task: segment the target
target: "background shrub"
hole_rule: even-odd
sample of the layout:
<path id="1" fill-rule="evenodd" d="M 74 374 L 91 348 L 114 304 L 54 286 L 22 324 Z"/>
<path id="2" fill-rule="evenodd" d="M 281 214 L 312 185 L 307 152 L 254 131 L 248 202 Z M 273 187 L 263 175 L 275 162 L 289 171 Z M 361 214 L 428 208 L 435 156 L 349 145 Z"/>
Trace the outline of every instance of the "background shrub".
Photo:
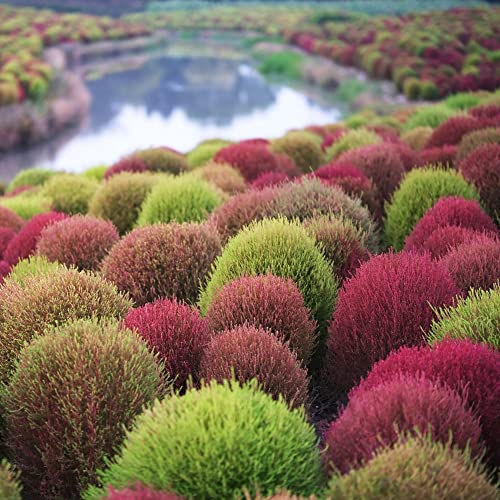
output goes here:
<path id="1" fill-rule="evenodd" d="M 21 229 L 26 222 L 14 212 L 10 209 L 0 205 L 0 227 L 7 228 L 12 230 L 17 233 Z"/>
<path id="2" fill-rule="evenodd" d="M 38 168 L 31 168 L 20 171 L 12 180 L 8 186 L 7 192 L 11 192 L 23 186 L 40 186 L 44 184 L 50 177 L 57 174 L 57 172 L 53 170 L 44 169 Z"/>
<path id="3" fill-rule="evenodd" d="M 96 181 L 101 182 L 104 178 L 106 172 L 108 168 L 106 165 L 96 165 L 98 166 L 88 168 L 81 174 L 83 177 L 90 178 Z"/>
<path id="4" fill-rule="evenodd" d="M 406 131 L 401 135 L 401 139 L 407 144 L 415 151 L 421 151 L 426 145 L 434 130 L 432 127 L 424 126 L 422 127 L 416 127 Z"/>
<path id="5" fill-rule="evenodd" d="M 199 144 L 185 156 L 190 167 L 197 168 L 203 165 L 213 159 L 214 155 L 221 149 L 226 146 L 230 144 L 228 141 L 222 140 L 214 140 L 210 141 L 206 141 Z"/>
<path id="6" fill-rule="evenodd" d="M 0 464 L 0 495 L 2 499 L 9 500 L 21 500 L 21 487 L 18 480 L 18 473 L 15 472 L 12 467 L 7 461 L 3 460 Z"/>
<path id="7" fill-rule="evenodd" d="M 137 157 L 131 156 L 122 159 L 107 169 L 103 179 L 108 180 L 117 175 L 123 173 L 143 173 L 148 171 L 147 165 L 144 161 Z"/>
<path id="8" fill-rule="evenodd" d="M 382 143 L 381 137 L 374 132 L 363 128 L 355 130 L 351 130 L 341 135 L 331 146 L 326 148 L 326 157 L 327 161 L 337 158 L 343 153 L 347 151 L 365 146 Z"/>
<path id="9" fill-rule="evenodd" d="M 140 159 L 144 162 L 148 170 L 156 172 L 162 172 L 176 174 L 189 170 L 189 166 L 184 155 L 168 148 L 159 147 L 139 151 L 133 154 L 133 157 Z"/>
<path id="10" fill-rule="evenodd" d="M 32 276 L 45 276 L 63 269 L 66 267 L 57 262 L 51 262 L 44 256 L 30 256 L 30 257 L 20 260 L 11 270 L 8 277 L 9 281 L 12 281 L 24 287 L 25 280 Z"/>
<path id="11" fill-rule="evenodd" d="M 479 128 L 481 124 L 480 121 L 473 117 L 469 116 L 455 116 L 450 118 L 435 128 L 426 146 L 428 148 L 440 147 L 446 145 L 455 145 L 459 144 L 463 136 L 468 133 Z"/>
<path id="12" fill-rule="evenodd" d="M 309 172 L 314 170 L 320 166 L 324 158 L 321 148 L 321 138 L 311 132 L 305 131 L 293 131 L 280 138 L 273 141 L 271 147 L 272 151 L 279 154 L 284 154 L 290 157 L 301 172 Z"/>
<path id="13" fill-rule="evenodd" d="M 224 192 L 232 195 L 246 190 L 246 184 L 244 179 L 240 172 L 235 168 L 227 164 L 211 162 L 195 170 L 195 174 L 199 176 L 204 180 L 211 183 Z"/>
<path id="14" fill-rule="evenodd" d="M 470 132 L 464 136 L 459 144 L 456 157 L 457 162 L 459 163 L 475 149 L 486 144 L 500 144 L 500 127 L 495 128 L 491 127 Z"/>
<path id="15" fill-rule="evenodd" d="M 18 195 L 8 198 L 5 197 L 0 199 L 0 204 L 16 213 L 20 217 L 25 220 L 29 220 L 36 215 L 49 211 L 53 205 L 51 199 L 39 192 L 33 193 L 27 191 Z"/>
<path id="16" fill-rule="evenodd" d="M 250 183 L 250 188 L 259 190 L 267 187 L 278 186 L 292 179 L 284 172 L 274 171 L 276 172 L 267 172 L 260 175 L 255 180 Z"/>
<path id="17" fill-rule="evenodd" d="M 16 232 L 11 229 L 7 227 L 0 227 L 0 260 L 3 260 L 3 255 L 8 245 L 12 239 L 16 236 Z"/>
<path id="18" fill-rule="evenodd" d="M 443 104 L 438 104 L 436 105 L 418 107 L 410 116 L 405 126 L 405 130 L 411 130 L 417 127 L 430 127 L 434 129 L 438 127 L 442 123 L 446 121 L 457 113 L 457 112 Z"/>

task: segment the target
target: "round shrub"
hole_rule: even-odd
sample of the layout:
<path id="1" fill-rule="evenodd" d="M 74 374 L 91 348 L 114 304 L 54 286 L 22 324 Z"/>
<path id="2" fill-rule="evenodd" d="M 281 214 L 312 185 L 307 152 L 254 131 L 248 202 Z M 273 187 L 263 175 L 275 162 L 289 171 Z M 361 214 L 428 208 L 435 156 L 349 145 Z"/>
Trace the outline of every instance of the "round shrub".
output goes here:
<path id="1" fill-rule="evenodd" d="M 469 448 L 474 456 L 480 456 L 484 449 L 481 440 L 481 428 L 478 420 L 472 411 L 465 408 L 461 397 L 448 386 L 436 384 L 421 376 L 415 377 L 401 374 L 368 390 L 357 393 L 351 397 L 348 404 L 329 428 L 324 437 L 326 448 L 323 455 L 323 459 L 327 468 L 331 472 L 333 467 L 346 474 L 351 468 L 356 469 L 372 457 L 377 450 L 394 445 L 397 441 L 400 433 L 422 434 L 431 436 L 433 440 L 454 445 L 463 450 Z"/>
<path id="2" fill-rule="evenodd" d="M 7 262 L 3 260 L 1 261 L 0 262 L 0 285 L 3 283 L 5 278 L 9 275 L 11 268 L 11 267 L 8 262 Z"/>
<path id="3" fill-rule="evenodd" d="M 465 292 L 472 288 L 490 289 L 495 283 L 500 282 L 500 240 L 481 235 L 477 235 L 473 240 L 463 243 L 452 249 L 442 258 L 440 262 L 453 278 L 458 287 Z"/>
<path id="4" fill-rule="evenodd" d="M 21 487 L 19 483 L 19 475 L 13 469 L 9 463 L 4 460 L 0 463 L 0 497 L 5 500 L 22 500 L 21 491 Z"/>
<path id="5" fill-rule="evenodd" d="M 279 154 L 284 154 L 292 158 L 298 169 L 302 172 L 310 172 L 320 166 L 324 158 L 321 146 L 321 138 L 310 132 L 306 131 L 294 131 L 288 133 L 283 137 L 273 141 L 271 147 L 272 151 Z"/>
<path id="6" fill-rule="evenodd" d="M 52 202 L 50 198 L 42 194 L 38 191 L 34 194 L 29 191 L 25 191 L 18 195 L 9 198 L 5 197 L 0 200 L 1 205 L 11 210 L 24 220 L 29 220 L 37 215 L 51 210 Z"/>
<path id="7" fill-rule="evenodd" d="M 157 491 L 138 484 L 135 488 L 125 488 L 120 490 L 116 490 L 110 485 L 107 495 L 102 500 L 182 500 L 182 498 L 174 494 L 161 491 Z"/>
<path id="8" fill-rule="evenodd" d="M 116 284 L 119 290 L 129 293 L 136 305 L 140 306 L 159 298 L 172 297 L 192 303 L 196 302 L 200 286 L 205 283 L 205 278 L 216 256 L 220 253 L 221 245 L 218 234 L 211 226 L 205 225 L 172 223 L 167 225 L 160 224 L 134 230 L 114 246 L 102 265 L 102 273 L 105 278 Z"/>
<path id="9" fill-rule="evenodd" d="M 234 379 L 241 383 L 256 379 L 261 390 L 278 400 L 280 395 L 290 406 L 295 408 L 307 404 L 308 394 L 308 380 L 307 371 L 301 367 L 296 355 L 284 344 L 271 333 L 263 329 L 247 326 L 242 326 L 235 329 L 226 331 L 216 335 L 207 347 L 202 358 L 200 366 L 200 378 L 206 381 L 214 380 L 220 383 L 224 380 Z"/>
<path id="10" fill-rule="evenodd" d="M 286 173 L 278 171 L 271 172 L 267 172 L 260 175 L 253 181 L 249 184 L 252 189 L 262 189 L 266 187 L 274 186 L 278 186 L 290 180 L 290 177 Z"/>
<path id="11" fill-rule="evenodd" d="M 111 455 L 124 439 L 124 427 L 130 427 L 136 415 L 141 412 L 143 405 L 151 403 L 159 393 L 162 379 L 155 357 L 132 331 L 120 329 L 117 323 L 82 320 L 61 327 L 34 340 L 20 355 L 18 367 L 7 388 L 3 404 L 9 454 L 21 470 L 25 494 L 48 498 L 78 499 L 85 488 L 96 480 L 96 470 L 104 465 L 104 457 Z"/>
<path id="12" fill-rule="evenodd" d="M 222 287 L 215 295 L 207 310 L 206 317 L 212 331 L 217 332 L 234 329 L 239 326 L 245 325 L 263 329 L 271 332 L 281 340 L 288 343 L 289 347 L 306 366 L 309 364 L 316 342 L 316 323 L 310 317 L 310 310 L 306 308 L 303 297 L 295 284 L 292 280 L 267 274 L 258 276 L 245 276 L 235 280 Z"/>
<path id="13" fill-rule="evenodd" d="M 376 364 L 366 378 L 349 396 L 354 399 L 358 394 L 369 393 L 374 388 L 402 375 L 409 376 L 423 376 L 433 382 L 445 384 L 458 393 L 468 409 L 475 412 L 481 424 L 483 437 L 494 463 L 498 465 L 500 457 L 499 447 L 500 437 L 498 426 L 498 402 L 500 394 L 499 378 L 500 374 L 500 353 L 487 346 L 464 340 L 445 340 L 434 345 L 432 349 L 424 347 L 403 348 L 391 354 L 384 360 Z"/>
<path id="14" fill-rule="evenodd" d="M 108 168 L 106 165 L 100 165 L 92 167 L 91 167 L 85 170 L 81 175 L 84 177 L 92 179 L 96 181 L 101 182 L 104 178 L 106 172 Z"/>
<path id="15" fill-rule="evenodd" d="M 9 243 L 4 253 L 4 259 L 12 265 L 16 265 L 19 260 L 24 259 L 34 254 L 41 234 L 44 229 L 50 225 L 60 221 L 66 218 L 65 214 L 54 212 L 48 212 L 34 216 Z"/>
<path id="16" fill-rule="evenodd" d="M 232 195 L 246 190 L 246 184 L 244 179 L 240 172 L 235 168 L 227 164 L 211 162 L 195 170 L 195 174 L 200 176 L 205 181 L 211 183 L 224 192 Z"/>
<path id="17" fill-rule="evenodd" d="M 321 324 L 325 323 L 331 315 L 337 295 L 337 282 L 329 266 L 328 262 L 316 246 L 315 242 L 298 222 L 291 222 L 284 219 L 265 219 L 242 229 L 225 247 L 221 256 L 217 258 L 205 290 L 201 293 L 199 301 L 202 314 L 206 314 L 218 291 L 225 285 L 238 278 L 248 275 L 252 276 L 271 273 L 279 277 L 290 278 L 295 282 L 302 294 L 306 305 L 312 312 L 313 317 Z"/>
<path id="18" fill-rule="evenodd" d="M 478 199 L 478 194 L 474 186 L 468 184 L 460 173 L 433 167 L 426 167 L 412 170 L 406 174 L 398 189 L 394 194 L 391 201 L 386 207 L 385 233 L 387 241 L 397 250 L 402 250 L 405 239 L 428 209 L 432 208 L 439 198 L 447 196 L 458 196 L 468 199 Z"/>
<path id="19" fill-rule="evenodd" d="M 340 216 L 324 215 L 305 220 L 304 226 L 309 234 L 317 241 L 319 247 L 327 258 L 336 276 L 342 281 L 354 273 L 361 263 L 369 258 L 369 253 L 365 245 L 365 236 L 362 230 L 356 227 L 349 219 Z"/>
<path id="20" fill-rule="evenodd" d="M 456 114 L 456 111 L 442 104 L 438 104 L 436 105 L 418 107 L 410 116 L 405 125 L 405 130 L 411 130 L 417 127 L 430 127 L 434 129 L 438 127 L 442 123 L 446 121 Z"/>
<path id="21" fill-rule="evenodd" d="M 453 109 L 462 110 L 466 110 L 478 105 L 481 101 L 481 97 L 479 93 L 465 92 L 461 92 L 456 94 L 448 96 L 444 101 L 447 106 Z"/>
<path id="22" fill-rule="evenodd" d="M 143 173 L 149 170 L 147 169 L 146 163 L 139 158 L 133 156 L 131 157 L 124 158 L 113 165 L 107 169 L 103 179 L 108 180 L 115 175 L 127 172 L 128 173 Z"/>
<path id="23" fill-rule="evenodd" d="M 202 318 L 197 310 L 189 306 L 170 299 L 160 299 L 136 309 L 131 309 L 125 318 L 123 323 L 125 327 L 135 331 L 146 341 L 150 349 L 157 353 L 169 376 L 177 388 L 185 387 L 190 375 L 194 381 L 198 381 L 198 371 L 201 358 L 204 350 L 210 341 L 211 337 L 208 321 Z"/>
<path id="24" fill-rule="evenodd" d="M 414 151 L 421 151 L 426 145 L 433 132 L 432 127 L 416 127 L 412 129 L 407 131 L 406 131 L 401 135 L 401 139 Z"/>
<path id="25" fill-rule="evenodd" d="M 11 229 L 7 227 L 0 227 L 0 260 L 3 260 L 3 256 L 6 249 L 11 240 L 16 236 L 16 232 Z"/>
<path id="26" fill-rule="evenodd" d="M 75 215 L 45 227 L 41 234 L 36 247 L 38 255 L 46 256 L 49 261 L 62 263 L 69 267 L 73 267 L 83 270 L 98 270 L 101 262 L 111 249 L 119 241 L 119 235 L 114 225 L 110 222 L 90 216 Z"/>
<path id="27" fill-rule="evenodd" d="M 0 227 L 4 228 L 8 228 L 17 233 L 21 229 L 26 222 L 14 212 L 10 209 L 0 205 Z"/>
<path id="28" fill-rule="evenodd" d="M 377 144 L 381 143 L 382 141 L 381 137 L 376 133 L 364 128 L 353 130 L 351 130 L 343 134 L 330 146 L 326 150 L 326 159 L 329 161 L 338 157 L 347 151 L 365 146 Z"/>
<path id="29" fill-rule="evenodd" d="M 30 168 L 20 171 L 12 180 L 8 186 L 7 193 L 11 192 L 20 187 L 25 186 L 40 186 L 44 184 L 50 177 L 57 174 L 57 172 L 53 170 L 44 169 L 38 168 Z"/>
<path id="30" fill-rule="evenodd" d="M 472 230 L 496 234 L 497 230 L 495 224 L 482 209 L 477 201 L 473 200 L 469 200 L 456 196 L 441 197 L 431 208 L 429 208 L 416 224 L 411 232 L 405 240 L 404 250 L 422 249 L 425 243 L 428 239 L 436 230 L 449 226 L 458 226 Z"/>
<path id="31" fill-rule="evenodd" d="M 25 280 L 32 276 L 43 276 L 48 275 L 64 268 L 65 266 L 57 262 L 51 262 L 44 256 L 33 256 L 20 260 L 11 270 L 8 277 L 9 281 L 12 281 L 24 287 Z"/>
<path id="32" fill-rule="evenodd" d="M 464 135 L 470 132 L 478 129 L 481 125 L 480 121 L 473 117 L 469 116 L 456 116 L 452 117 L 435 128 L 427 143 L 426 148 L 430 148 L 441 147 L 445 145 L 458 145 Z"/>
<path id="33" fill-rule="evenodd" d="M 495 128 L 491 127 L 467 133 L 462 139 L 457 150 L 456 160 L 459 163 L 475 149 L 486 144 L 500 144 L 500 127 Z"/>
<path id="34" fill-rule="evenodd" d="M 112 222 L 121 236 L 132 230 L 137 221 L 142 204 L 150 192 L 157 181 L 154 175 L 122 173 L 123 174 L 115 175 L 99 187 L 89 204 L 89 214 Z"/>
<path id="35" fill-rule="evenodd" d="M 389 253 L 373 257 L 357 269 L 355 276 L 345 282 L 340 292 L 336 309 L 329 327 L 328 351 L 325 366 L 325 382 L 334 392 L 350 389 L 370 370 L 374 363 L 384 358 L 392 351 L 402 346 L 425 345 L 424 331 L 428 329 L 435 315 L 431 306 L 438 307 L 451 304 L 460 292 L 449 275 L 438 262 L 432 260 L 430 256 L 404 253 L 397 254 Z"/>
<path id="36" fill-rule="evenodd" d="M 311 495 L 321 483 L 322 474 L 317 441 L 313 427 L 306 422 L 302 408 L 291 411 L 283 401 L 275 401 L 251 384 L 242 387 L 235 383 L 225 382 L 222 386 L 214 383 L 197 391 L 191 390 L 181 397 L 175 395 L 156 404 L 137 419 L 135 427 L 127 436 L 119 456 L 100 474 L 100 483 L 122 489 L 139 481 L 145 486 L 194 498 L 232 498 L 242 495 L 244 487 L 252 497 L 257 490 L 264 495 L 272 494 L 278 487 L 286 488 L 297 494 Z M 83 497 L 87 500 L 102 498 L 102 490 L 91 487 Z"/>
<path id="37" fill-rule="evenodd" d="M 16 360 L 25 342 L 28 342 L 51 326 L 62 325 L 76 319 L 96 318 L 123 318 L 131 305 L 128 299 L 119 293 L 114 285 L 99 276 L 73 270 L 62 269 L 51 274 L 27 277 L 22 285 L 8 279 L 0 290 L 0 379 L 4 382 L 8 380 L 15 365 Z"/>
<path id="38" fill-rule="evenodd" d="M 210 141 L 206 141 L 199 144 L 192 150 L 186 155 L 187 162 L 191 168 L 197 168 L 203 165 L 213 159 L 214 155 L 221 149 L 226 146 L 230 144 L 230 142 L 223 140 L 214 140 Z"/>
<path id="39" fill-rule="evenodd" d="M 457 150 L 456 146 L 447 145 L 439 147 L 429 148 L 420 151 L 415 161 L 415 167 L 421 167 L 429 165 L 441 164 L 444 168 L 451 169 L 456 168 L 455 158 Z"/>
<path id="40" fill-rule="evenodd" d="M 485 144 L 475 149 L 460 162 L 460 171 L 466 180 L 474 184 L 478 190 L 481 198 L 490 214 L 500 216 L 500 149 L 500 144 Z"/>
<path id="41" fill-rule="evenodd" d="M 455 307 L 443 308 L 438 309 L 427 336 L 428 342 L 432 345 L 448 337 L 456 339 L 468 339 L 480 343 L 486 343 L 500 352 L 500 331 L 498 327 L 500 323 L 500 284 L 489 290 L 470 290 L 467 298 L 460 298 Z"/>
<path id="42" fill-rule="evenodd" d="M 185 175 L 174 178 L 166 179 L 154 186 L 142 205 L 138 219 L 137 224 L 143 226 L 157 223 L 180 222 L 200 222 L 206 219 L 208 214 L 218 206 L 222 200 L 216 189 L 208 183 L 192 175 Z"/>
<path id="43" fill-rule="evenodd" d="M 59 174 L 50 178 L 44 185 L 41 190 L 41 194 L 51 200 L 52 208 L 57 211 L 71 215 L 78 214 L 86 214 L 90 200 L 95 193 L 98 187 L 98 183 L 94 180 L 79 176 L 68 174 Z"/>
<path id="44" fill-rule="evenodd" d="M 482 498 L 486 500 L 495 500 L 497 493 L 495 486 L 489 482 L 488 474 L 479 460 L 471 459 L 470 453 L 433 440 L 429 438 L 413 437 L 399 440 L 394 446 L 381 449 L 360 469 L 353 470 L 344 476 L 336 474 L 332 477 L 326 494 L 328 498 L 349 500 L 381 498 L 395 500 L 404 498 L 414 500 L 421 498 L 431 498 L 435 500 L 448 500 L 452 498 Z"/>
<path id="45" fill-rule="evenodd" d="M 171 149 L 162 147 L 157 147 L 136 152 L 131 156 L 143 161 L 145 164 L 148 171 L 161 172 L 176 174 L 189 170 L 189 166 L 184 155 Z"/>

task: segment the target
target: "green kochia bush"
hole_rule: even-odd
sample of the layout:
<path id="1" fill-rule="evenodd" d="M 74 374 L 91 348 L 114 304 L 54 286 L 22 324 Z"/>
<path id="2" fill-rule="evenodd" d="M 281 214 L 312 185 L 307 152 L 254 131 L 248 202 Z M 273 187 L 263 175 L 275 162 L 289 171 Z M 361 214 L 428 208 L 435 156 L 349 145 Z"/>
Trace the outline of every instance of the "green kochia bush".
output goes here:
<path id="1" fill-rule="evenodd" d="M 57 174 L 57 172 L 53 170 L 44 169 L 36 168 L 32 168 L 23 170 L 16 175 L 12 180 L 8 186 L 8 193 L 19 187 L 28 185 L 29 186 L 38 186 L 42 185 L 52 176 Z"/>
<path id="2" fill-rule="evenodd" d="M 309 172 L 318 168 L 324 160 L 324 156 L 321 147 L 321 138 L 312 132 L 304 131 L 293 131 L 288 133 L 284 137 L 274 140 L 271 147 L 273 152 L 285 154 L 292 159 L 300 171 L 305 172 Z"/>
<path id="3" fill-rule="evenodd" d="M 197 391 L 191 390 L 182 397 L 176 395 L 163 400 L 138 418 L 134 430 L 128 433 L 121 452 L 107 468 L 99 473 L 100 484 L 118 489 L 132 486 L 139 482 L 150 488 L 168 491 L 191 498 L 217 499 L 244 498 L 243 488 L 253 498 L 257 490 L 264 496 L 273 494 L 277 488 L 285 488 L 296 494 L 311 495 L 321 483 L 322 475 L 319 452 L 313 427 L 307 423 L 301 409 L 290 411 L 282 400 L 275 401 L 257 389 L 255 382 L 241 386 L 226 381 L 223 385 L 212 384 Z M 92 487 L 83 495 L 86 500 L 101 499 L 104 490 Z"/>
<path id="4" fill-rule="evenodd" d="M 21 470 L 26 495 L 41 496 L 47 499 L 77 499 L 90 482 L 95 482 L 96 469 L 103 466 L 103 458 L 113 453 L 123 440 L 125 427 L 130 427 L 136 415 L 162 392 L 161 366 L 142 340 L 130 330 L 122 329 L 116 321 L 79 320 L 54 330 L 34 340 L 21 354 L 16 372 L 7 388 L 3 401 L 9 454 Z"/>
<path id="5" fill-rule="evenodd" d="M 326 149 L 326 159 L 329 161 L 339 156 L 343 153 L 352 149 L 375 144 L 382 142 L 381 137 L 374 132 L 363 128 L 352 130 L 343 135 L 331 146 Z"/>
<path id="6" fill-rule="evenodd" d="M 166 179 L 154 187 L 143 203 L 138 220 L 138 226 L 144 226 L 158 223 L 179 222 L 200 222 L 206 219 L 207 215 L 222 202 L 221 198 L 216 189 L 210 184 L 192 175 L 186 175 L 173 178 Z"/>
<path id="7" fill-rule="evenodd" d="M 13 211 L 24 220 L 29 220 L 36 215 L 49 211 L 51 207 L 52 203 L 50 198 L 39 193 L 34 193 L 34 194 L 27 192 L 28 193 L 23 193 L 11 198 L 5 198 L 0 201 L 1 205 Z"/>
<path id="8" fill-rule="evenodd" d="M 44 256 L 30 256 L 30 257 L 20 260 L 11 270 L 8 276 L 8 280 L 17 283 L 23 287 L 26 279 L 32 276 L 43 276 L 51 274 L 65 268 L 65 266 L 57 262 L 51 262 Z"/>
<path id="9" fill-rule="evenodd" d="M 410 130 L 419 127 L 430 127 L 435 128 L 453 116 L 458 112 L 442 104 L 438 104 L 436 105 L 419 107 L 409 118 L 405 126 L 405 130 Z"/>
<path id="10" fill-rule="evenodd" d="M 330 319 L 336 298 L 338 285 L 328 262 L 317 247 L 314 240 L 299 223 L 280 219 L 264 219 L 241 230 L 225 247 L 222 254 L 216 261 L 206 288 L 200 296 L 199 302 L 202 314 L 206 313 L 216 294 L 224 285 L 245 275 L 273 274 L 284 278 L 290 278 L 296 283 L 304 298 L 306 307 L 310 308 L 314 317 L 321 325 Z"/>
<path id="11" fill-rule="evenodd" d="M 0 497 L 4 500 L 21 500 L 21 487 L 18 480 L 18 474 L 14 472 L 10 464 L 4 460 L 0 464 Z"/>
<path id="12" fill-rule="evenodd" d="M 230 144 L 230 142 L 223 140 L 216 140 L 212 141 L 206 141 L 196 146 L 193 150 L 189 152 L 186 156 L 187 161 L 190 167 L 195 168 L 199 167 L 210 161 L 217 152 L 224 147 Z"/>
<path id="13" fill-rule="evenodd" d="M 385 231 L 387 240 L 396 250 L 402 250 L 405 238 L 410 234 L 415 225 L 425 213 L 429 209 L 442 197 L 449 196 L 459 196 L 466 199 L 474 199 L 479 200 L 479 196 L 475 187 L 467 183 L 460 173 L 437 167 L 431 166 L 412 170 L 406 175 L 398 189 L 394 194 L 391 201 L 386 207 Z"/>

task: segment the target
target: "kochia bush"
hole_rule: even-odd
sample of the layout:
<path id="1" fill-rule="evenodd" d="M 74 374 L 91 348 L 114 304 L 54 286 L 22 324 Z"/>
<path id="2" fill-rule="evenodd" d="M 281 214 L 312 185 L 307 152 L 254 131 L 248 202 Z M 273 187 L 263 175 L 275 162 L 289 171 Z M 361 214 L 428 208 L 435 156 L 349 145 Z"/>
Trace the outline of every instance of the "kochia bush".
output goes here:
<path id="1" fill-rule="evenodd" d="M 21 229 L 25 223 L 25 221 L 13 211 L 6 207 L 0 205 L 0 227 L 8 228 L 12 230 L 17 233 Z"/>
<path id="2" fill-rule="evenodd" d="M 21 491 L 22 491 L 21 486 L 19 482 L 19 474 L 13 470 L 12 466 L 7 462 L 7 461 L 3 460 L 0 463 L 0 497 L 6 500 L 22 500 Z"/>
<path id="3" fill-rule="evenodd" d="M 291 131 L 281 138 L 274 140 L 271 146 L 271 150 L 276 153 L 285 154 L 293 159 L 294 163 L 301 172 L 309 172 L 314 170 L 320 166 L 324 157 L 321 147 L 321 138 L 311 132 L 305 131 Z"/>

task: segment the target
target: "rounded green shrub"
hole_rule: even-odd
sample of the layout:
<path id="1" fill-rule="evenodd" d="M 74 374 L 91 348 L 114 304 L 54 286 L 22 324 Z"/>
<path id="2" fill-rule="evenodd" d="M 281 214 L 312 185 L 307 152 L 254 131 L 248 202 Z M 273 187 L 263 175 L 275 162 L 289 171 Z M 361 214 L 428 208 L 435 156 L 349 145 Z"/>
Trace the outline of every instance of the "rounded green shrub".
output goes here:
<path id="1" fill-rule="evenodd" d="M 56 171 L 52 170 L 37 168 L 31 168 L 20 171 L 12 180 L 8 185 L 7 192 L 11 192 L 17 188 L 24 186 L 40 186 L 44 184 L 48 179 L 57 173 Z"/>
<path id="2" fill-rule="evenodd" d="M 386 205 L 385 233 L 387 241 L 398 251 L 403 248 L 405 239 L 411 232 L 415 225 L 425 213 L 429 209 L 442 197 L 449 196 L 459 196 L 463 198 L 479 200 L 479 196 L 475 187 L 467 183 L 461 174 L 454 171 L 444 169 L 440 167 L 429 166 L 421 168 L 414 169 L 407 174 L 394 194 L 390 203 Z"/>
<path id="3" fill-rule="evenodd" d="M 22 500 L 21 491 L 21 487 L 19 481 L 18 473 L 15 472 L 12 467 L 7 461 L 3 460 L 0 464 L 0 497 L 4 500 Z"/>
<path id="4" fill-rule="evenodd" d="M 443 102 L 446 106 L 452 109 L 459 110 L 466 110 L 473 107 L 479 105 L 482 100 L 480 94 L 476 93 L 468 92 L 462 92 L 450 96 L 446 98 Z"/>
<path id="5" fill-rule="evenodd" d="M 104 465 L 104 457 L 112 455 L 121 444 L 124 437 L 125 428 L 130 428 L 135 416 L 148 404 L 161 394 L 162 382 L 161 367 L 145 342 L 130 330 L 124 329 L 115 321 L 79 320 L 58 328 L 35 339 L 21 353 L 16 371 L 6 389 L 3 404 L 8 452 L 22 472 L 25 494 L 30 497 L 77 499 L 85 488 L 96 480 L 96 470 Z"/>
<path id="6" fill-rule="evenodd" d="M 193 175 L 186 175 L 164 180 L 155 186 L 146 198 L 142 206 L 137 223 L 140 227 L 157 223 L 180 222 L 201 222 L 207 218 L 208 214 L 220 204 L 222 200 L 215 187 Z"/>
<path id="7" fill-rule="evenodd" d="M 321 137 L 311 132 L 305 131 L 293 131 L 288 133 L 283 137 L 272 141 L 271 150 L 275 153 L 287 155 L 292 159 L 300 171 L 306 173 L 315 170 L 322 164 L 324 157 L 321 147 Z"/>
<path id="8" fill-rule="evenodd" d="M 436 311 L 436 319 L 432 323 L 430 330 L 427 335 L 427 340 L 431 345 L 447 337 L 458 339 L 469 339 L 475 342 L 486 343 L 500 351 L 500 284 L 489 290 L 470 290 L 466 298 L 459 298 L 455 307 L 441 308 Z"/>
<path id="9" fill-rule="evenodd" d="M 156 172 L 162 172 L 174 174 L 178 174 L 189 169 L 188 163 L 185 157 L 181 154 L 168 148 L 159 147 L 157 148 L 152 148 L 136 152 L 132 156 L 138 158 L 144 162 L 148 170 Z"/>
<path id="10" fill-rule="evenodd" d="M 124 172 L 113 176 L 100 186 L 92 198 L 89 205 L 89 214 L 113 222 L 120 235 L 122 235 L 132 230 L 137 221 L 142 204 L 158 180 L 156 176 L 149 174 L 137 174 Z"/>
<path id="11" fill-rule="evenodd" d="M 108 169 L 108 165 L 99 165 L 87 169 L 81 174 L 83 177 L 95 180 L 99 182 L 103 180 L 105 174 Z"/>
<path id="12" fill-rule="evenodd" d="M 422 106 L 417 108 L 416 111 L 411 114 L 405 126 L 405 130 L 411 130 L 417 127 L 428 127 L 435 128 L 453 116 L 457 114 L 457 112 L 443 104 L 437 104 L 430 106 Z"/>
<path id="13" fill-rule="evenodd" d="M 10 209 L 23 219 L 28 221 L 36 215 L 50 211 L 52 203 L 50 198 L 39 193 L 34 193 L 26 192 L 10 198 L 3 198 L 0 200 L 0 204 L 5 207 Z"/>
<path id="14" fill-rule="evenodd" d="M 197 145 L 194 149 L 187 154 L 186 157 L 188 163 L 191 168 L 196 168 L 201 166 L 210 161 L 219 150 L 231 143 L 229 141 L 221 140 L 214 140 L 212 141 L 206 141 Z"/>
<path id="15" fill-rule="evenodd" d="M 95 180 L 76 175 L 66 174 L 59 174 L 50 178 L 44 185 L 41 190 L 41 194 L 50 199 L 53 210 L 71 215 L 78 214 L 86 214 L 90 200 L 98 188 L 98 184 Z"/>
<path id="16" fill-rule="evenodd" d="M 420 151 L 424 149 L 433 132 L 433 128 L 426 126 L 422 126 L 420 127 L 416 127 L 403 133 L 401 136 L 402 140 L 415 151 Z"/>
<path id="17" fill-rule="evenodd" d="M 331 317 L 337 294 L 338 283 L 327 260 L 316 246 L 316 242 L 299 223 L 280 218 L 278 219 L 265 219 L 243 228 L 225 247 L 222 254 L 216 261 L 206 287 L 200 296 L 199 303 L 203 315 L 206 313 L 216 294 L 223 286 L 245 275 L 252 276 L 270 273 L 278 277 L 291 278 L 296 284 L 303 295 L 306 307 L 310 308 L 315 319 L 322 325 Z"/>
<path id="18" fill-rule="evenodd" d="M 377 499 L 397 500 L 401 499 L 416 500 L 427 498 L 435 500 L 448 500 L 454 498 L 472 498 L 492 500 L 498 497 L 495 486 L 489 482 L 489 477 L 483 465 L 470 457 L 470 453 L 424 437 L 413 437 L 400 440 L 395 446 L 379 450 L 362 468 L 354 470 L 342 476 L 335 474 L 330 481 L 326 494 L 327 498 L 342 500 Z"/>
<path id="19" fill-rule="evenodd" d="M 316 436 L 313 427 L 307 423 L 302 409 L 290 410 L 283 400 L 276 401 L 259 390 L 254 382 L 241 386 L 226 381 L 221 386 L 214 383 L 199 390 L 191 390 L 181 397 L 175 395 L 158 403 L 138 417 L 135 427 L 127 436 L 120 453 L 99 475 L 100 482 L 105 488 L 109 485 L 118 489 L 132 486 L 138 482 L 153 489 L 168 491 L 190 498 L 220 499 L 227 498 L 244 498 L 244 488 L 252 499 L 258 490 L 263 495 L 270 495 L 278 488 L 286 488 L 296 494 L 310 495 L 321 485 L 322 473 Z M 83 495 L 86 500 L 101 499 L 104 490 L 92 487 Z"/>
<path id="20" fill-rule="evenodd" d="M 44 256 L 31 256 L 27 258 L 20 260 L 11 270 L 8 276 L 8 280 L 13 281 L 23 287 L 26 279 L 32 276 L 45 276 L 63 269 L 66 267 L 58 262 L 51 262 Z"/>
<path id="21" fill-rule="evenodd" d="M 358 128 L 360 129 L 351 130 L 343 135 L 331 146 L 326 149 L 326 160 L 330 161 L 338 157 L 343 153 L 352 149 L 375 144 L 378 144 L 382 142 L 381 137 L 376 133 L 364 128 Z"/>

